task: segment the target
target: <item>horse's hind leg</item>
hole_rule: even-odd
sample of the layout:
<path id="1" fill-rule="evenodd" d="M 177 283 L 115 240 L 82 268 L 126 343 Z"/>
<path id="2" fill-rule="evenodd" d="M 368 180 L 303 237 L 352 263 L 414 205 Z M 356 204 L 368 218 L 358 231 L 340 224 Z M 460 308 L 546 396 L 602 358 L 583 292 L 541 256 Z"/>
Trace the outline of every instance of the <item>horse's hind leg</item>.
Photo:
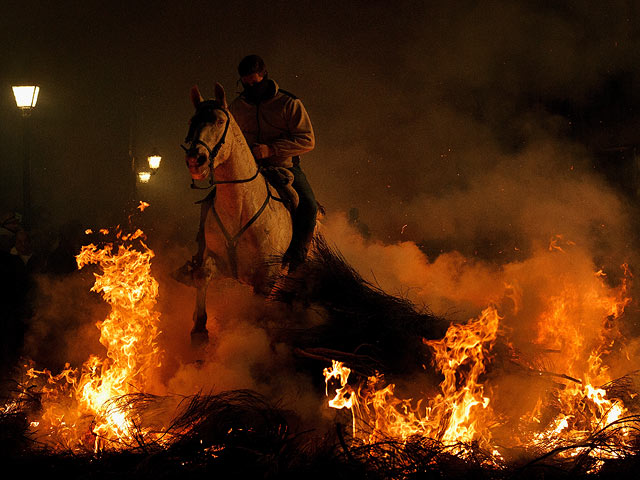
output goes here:
<path id="1" fill-rule="evenodd" d="M 193 272 L 194 280 L 197 289 L 195 310 L 193 316 L 193 327 L 191 331 L 191 342 L 192 346 L 197 347 L 204 345 L 208 343 L 208 331 L 206 327 L 207 320 L 206 305 L 206 295 L 209 282 L 212 276 L 211 261 L 208 257 L 199 268 Z"/>

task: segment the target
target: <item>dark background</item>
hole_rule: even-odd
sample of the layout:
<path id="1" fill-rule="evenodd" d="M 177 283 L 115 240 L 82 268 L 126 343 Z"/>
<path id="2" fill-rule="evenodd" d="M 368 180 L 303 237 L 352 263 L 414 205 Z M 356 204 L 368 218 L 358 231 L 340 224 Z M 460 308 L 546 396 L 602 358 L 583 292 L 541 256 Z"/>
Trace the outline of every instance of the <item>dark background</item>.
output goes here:
<path id="1" fill-rule="evenodd" d="M 507 313 L 523 308 L 509 319 L 516 345 L 530 345 L 541 314 L 568 285 L 579 291 L 576 321 L 588 336 L 600 336 L 602 321 L 597 301 L 588 305 L 595 271 L 604 271 L 611 285 L 621 281 L 623 261 L 637 271 L 640 122 L 640 1 L 465 1 L 233 1 L 42 2 L 4 1 L 0 13 L 0 213 L 22 209 L 23 126 L 10 86 L 36 82 L 41 88 L 38 104 L 28 121 L 27 143 L 33 167 L 34 247 L 51 250 L 61 225 L 74 221 L 95 229 L 125 223 L 131 210 L 132 176 L 129 149 L 141 164 L 155 148 L 163 157 L 161 168 L 147 185 L 138 185 L 138 196 L 152 205 L 134 220 L 147 233 L 161 285 L 162 344 L 167 352 L 166 385 L 171 392 L 193 392 L 213 383 L 219 390 L 252 387 L 255 368 L 291 362 L 273 349 L 273 341 L 261 327 L 262 303 L 241 286 L 219 282 L 209 293 L 210 328 L 218 346 L 202 368 L 182 363 L 188 356 L 194 292 L 168 275 L 194 253 L 199 208 L 194 204 L 204 193 L 192 191 L 181 148 L 192 111 L 188 90 L 197 83 L 205 97 L 212 97 L 214 82 L 221 82 L 232 99 L 238 91 L 236 65 L 245 54 L 261 54 L 273 79 L 302 99 L 311 117 L 317 137 L 317 149 L 302 157 L 302 166 L 328 214 L 321 221 L 355 269 L 384 290 L 422 302 L 438 314 L 463 322 L 500 298 Z M 106 307 L 96 298 L 87 301 L 92 275 L 84 270 L 69 280 L 41 279 L 26 341 L 25 352 L 43 365 L 79 364 L 99 348 L 95 323 L 104 318 Z M 296 399 L 296 407 L 317 416 L 315 393 L 294 375 L 282 373 L 272 386 L 294 384 L 276 396 Z M 367 243 L 352 235 L 344 216 L 355 207 L 371 236 Z M 635 371 L 638 346 L 634 339 L 618 372 Z M 637 301 L 623 323 L 636 339 L 640 333 Z M 310 408 L 297 400 L 303 390 Z M 561 248 L 573 255 L 553 256 Z"/>
<path id="2" fill-rule="evenodd" d="M 37 107 L 28 121 L 28 141 L 33 167 L 34 228 L 76 220 L 93 227 L 110 226 L 126 218 L 131 181 L 129 146 L 139 162 L 156 148 L 163 156 L 161 169 L 148 185 L 139 185 L 138 196 L 150 202 L 147 228 L 188 241 L 196 231 L 198 193 L 191 191 L 181 148 L 190 115 L 189 88 L 197 83 L 205 96 L 212 96 L 214 82 L 221 82 L 232 99 L 238 90 L 236 65 L 245 54 L 258 53 L 266 60 L 271 77 L 303 99 L 317 132 L 317 148 L 303 158 L 303 166 L 320 200 L 330 212 L 345 212 L 355 206 L 375 237 L 384 241 L 413 240 L 429 252 L 452 248 L 475 251 L 486 247 L 491 255 L 514 241 L 524 250 L 533 230 L 545 238 L 564 229 L 569 219 L 589 215 L 588 224 L 624 213 L 627 224 L 635 205 L 638 167 L 633 149 L 639 142 L 639 1 L 533 1 L 475 2 L 385 1 L 319 2 L 303 0 L 294 2 L 141 1 L 137 2 L 4 2 L 0 26 L 0 211 L 21 210 L 22 127 L 11 89 L 12 84 L 37 83 L 41 88 Z M 545 199 L 547 214 L 523 215 L 540 204 Z M 594 187 L 569 198 L 563 195 L 586 183 Z M 592 205 L 611 205 L 595 214 Z M 606 191 L 606 201 L 595 197 Z M 545 218 L 535 229 L 532 222 Z"/>

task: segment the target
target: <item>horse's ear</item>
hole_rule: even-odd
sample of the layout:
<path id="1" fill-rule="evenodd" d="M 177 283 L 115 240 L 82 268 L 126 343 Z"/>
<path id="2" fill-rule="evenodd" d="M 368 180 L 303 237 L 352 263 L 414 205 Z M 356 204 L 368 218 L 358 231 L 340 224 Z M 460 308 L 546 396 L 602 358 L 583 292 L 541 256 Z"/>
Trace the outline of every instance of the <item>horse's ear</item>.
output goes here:
<path id="1" fill-rule="evenodd" d="M 215 94 L 215 98 L 224 108 L 228 107 L 226 99 L 225 92 L 223 87 L 220 83 L 216 82 L 214 89 Z"/>
<path id="2" fill-rule="evenodd" d="M 199 89 L 197 85 L 194 85 L 190 90 L 190 97 L 193 104 L 196 109 L 200 103 L 204 100 L 200 93 Z"/>

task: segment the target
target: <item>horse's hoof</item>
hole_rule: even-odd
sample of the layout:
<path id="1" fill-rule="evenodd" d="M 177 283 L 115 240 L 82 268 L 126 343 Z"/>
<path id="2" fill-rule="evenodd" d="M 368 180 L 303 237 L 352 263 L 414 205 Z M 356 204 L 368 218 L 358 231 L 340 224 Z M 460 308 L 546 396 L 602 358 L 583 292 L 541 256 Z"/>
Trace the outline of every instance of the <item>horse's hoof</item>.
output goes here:
<path id="1" fill-rule="evenodd" d="M 191 345 L 195 348 L 199 348 L 207 345 L 209 341 L 208 331 L 206 329 L 203 331 L 191 331 Z"/>

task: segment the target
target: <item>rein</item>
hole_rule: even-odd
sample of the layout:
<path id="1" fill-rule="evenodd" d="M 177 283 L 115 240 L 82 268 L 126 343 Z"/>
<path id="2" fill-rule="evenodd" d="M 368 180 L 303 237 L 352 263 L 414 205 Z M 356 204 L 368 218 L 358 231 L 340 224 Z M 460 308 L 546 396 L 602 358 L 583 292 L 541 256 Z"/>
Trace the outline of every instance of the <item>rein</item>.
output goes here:
<path id="1" fill-rule="evenodd" d="M 191 188 L 205 190 L 213 189 L 206 197 L 195 203 L 202 204 L 198 240 L 199 247 L 197 256 L 200 266 L 204 258 L 204 254 L 206 247 L 204 227 L 207 212 L 210 207 L 217 224 L 225 239 L 228 259 L 234 277 L 238 279 L 237 256 L 237 243 L 242 234 L 250 228 L 265 210 L 271 198 L 277 200 L 272 194 L 266 177 L 264 177 L 267 193 L 266 197 L 262 205 L 249 221 L 241 227 L 237 233 L 232 236 L 222 222 L 215 208 L 215 202 L 217 185 L 247 183 L 257 179 L 262 169 L 257 166 L 256 172 L 251 178 L 228 180 L 215 180 L 213 163 L 225 141 L 230 121 L 230 114 L 216 102 L 208 101 L 202 104 L 192 119 L 192 124 L 185 141 L 190 146 L 180 145 L 187 154 L 197 153 L 197 145 L 202 145 L 207 150 L 210 169 L 209 187 L 198 187 L 192 178 Z M 212 149 L 207 144 L 195 136 L 198 117 L 205 117 L 203 112 L 210 113 L 214 110 L 221 110 L 227 117 L 223 135 Z"/>

